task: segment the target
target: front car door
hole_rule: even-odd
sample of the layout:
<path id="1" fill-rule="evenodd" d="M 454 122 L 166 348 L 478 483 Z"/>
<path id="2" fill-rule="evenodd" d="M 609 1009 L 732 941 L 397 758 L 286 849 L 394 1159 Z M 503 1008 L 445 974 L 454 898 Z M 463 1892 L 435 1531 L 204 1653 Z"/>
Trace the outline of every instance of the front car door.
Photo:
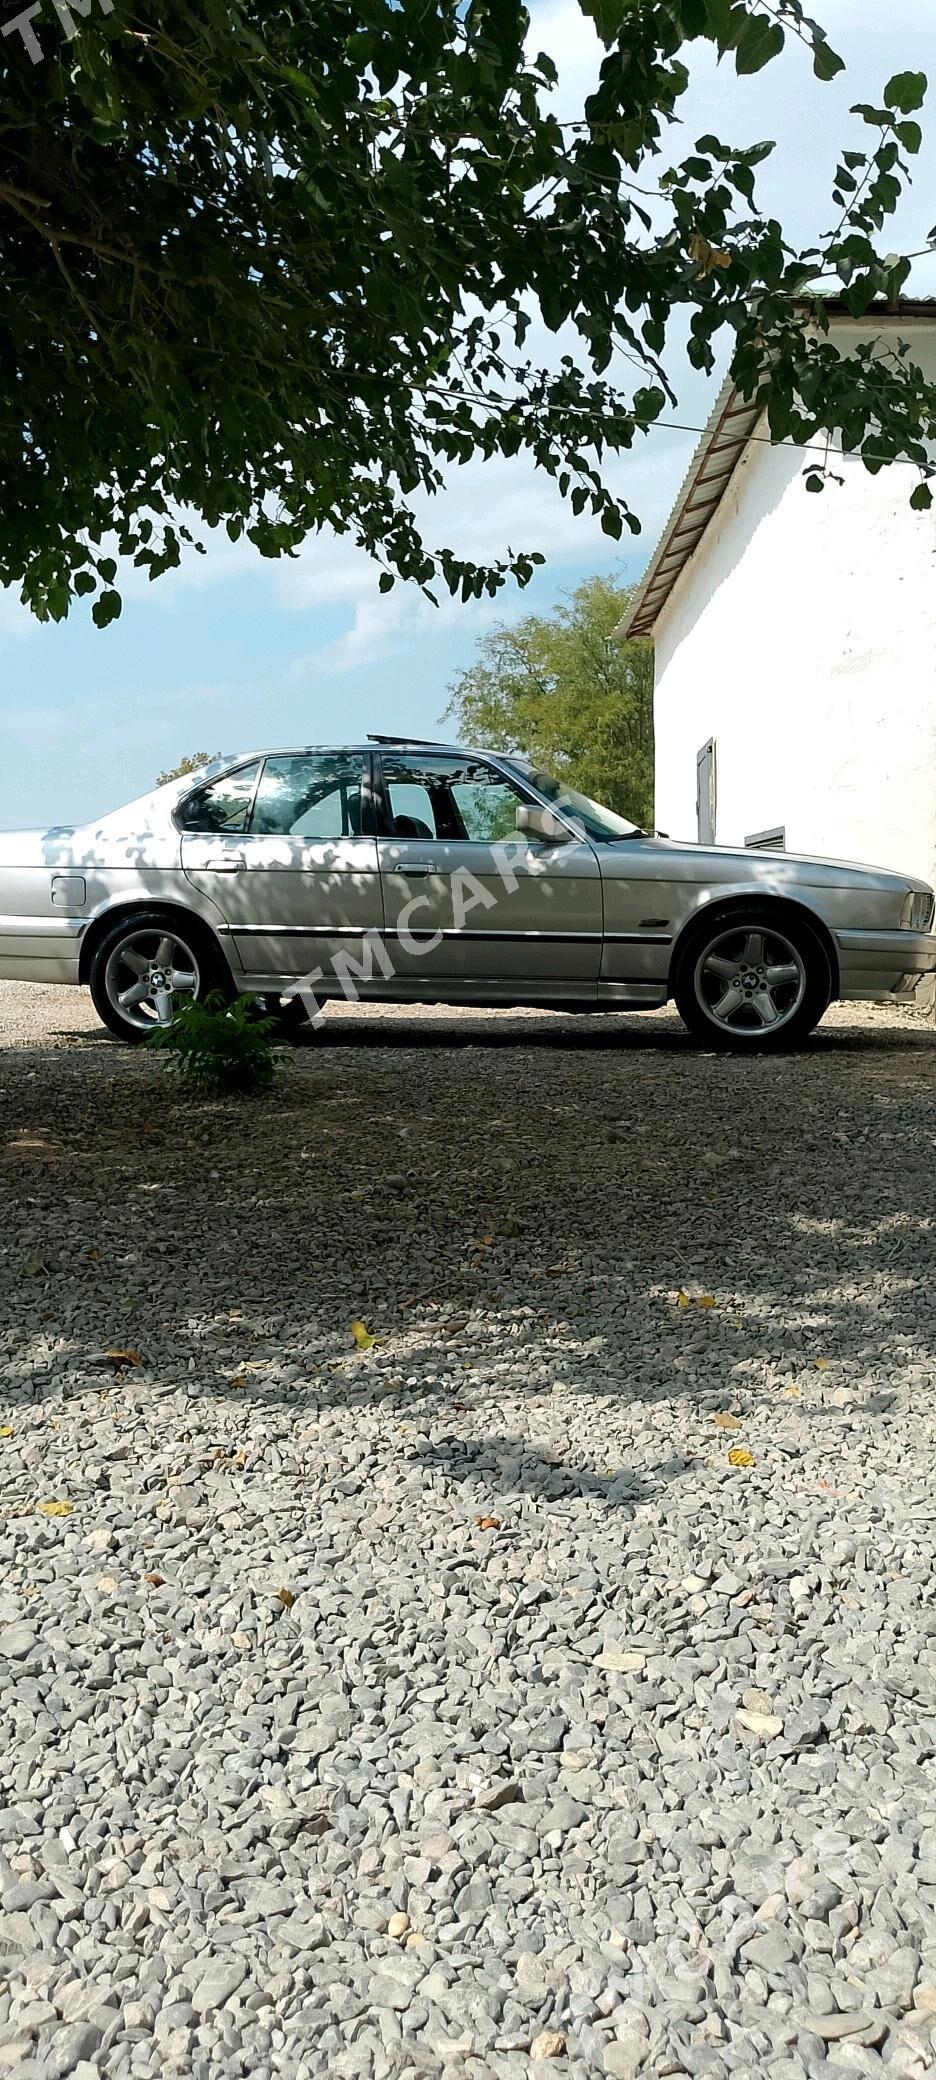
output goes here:
<path id="1" fill-rule="evenodd" d="M 258 988 L 305 976 L 320 967 L 329 973 L 336 956 L 358 952 L 364 935 L 382 927 L 383 919 L 369 753 L 317 750 L 268 757 L 193 792 L 175 812 L 182 829 L 182 866 L 189 880 L 216 905 L 226 921 L 221 929 L 245 974 Z"/>
<path id="2" fill-rule="evenodd" d="M 571 835 L 568 842 L 546 841 L 518 832 L 516 818 L 521 804 L 536 800 L 517 777 L 482 758 L 414 749 L 382 752 L 374 777 L 386 950 L 395 975 L 380 986 L 379 994 L 454 1001 L 596 1000 L 602 943 L 602 884 L 596 853 L 588 842 Z"/>

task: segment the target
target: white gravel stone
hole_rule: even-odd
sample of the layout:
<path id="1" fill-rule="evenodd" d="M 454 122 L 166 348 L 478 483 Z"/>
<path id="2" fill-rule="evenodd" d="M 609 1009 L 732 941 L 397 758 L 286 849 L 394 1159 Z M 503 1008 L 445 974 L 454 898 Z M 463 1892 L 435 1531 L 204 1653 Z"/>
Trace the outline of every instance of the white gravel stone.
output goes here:
<path id="1" fill-rule="evenodd" d="M 0 1272 L 0 2072 L 81 2080 L 528 2080 L 533 2071 L 612 2080 L 826 2080 L 846 2072 L 921 2080 L 936 2067 L 936 1826 L 933 1822 L 936 1420 L 932 1250 L 936 1029 L 902 1014 L 836 1010 L 800 1057 L 734 1061 L 690 1049 L 676 1021 L 377 1010 L 331 1014 L 271 1099 L 247 1106 L 186 1100 L 154 1058 L 99 1038 L 82 996 L 0 985 L 0 1121 L 5 1213 Z"/>

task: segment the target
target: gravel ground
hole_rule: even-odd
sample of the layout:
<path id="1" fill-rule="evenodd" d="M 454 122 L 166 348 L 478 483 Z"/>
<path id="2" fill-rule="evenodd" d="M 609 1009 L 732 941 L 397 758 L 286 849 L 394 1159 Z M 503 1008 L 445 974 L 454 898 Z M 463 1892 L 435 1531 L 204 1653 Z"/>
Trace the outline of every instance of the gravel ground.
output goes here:
<path id="1" fill-rule="evenodd" d="M 936 2075 L 936 1764 L 933 1264 L 936 1029 L 908 1015 L 836 1010 L 801 1057 L 740 1061 L 697 1054 L 674 1019 L 334 1012 L 317 1041 L 296 1048 L 276 1096 L 245 1106 L 184 1100 L 159 1060 L 121 1050 L 101 1034 L 83 997 L 3 985 L 0 995 L 0 1147 L 6 1182 L 0 1276 L 0 2075 L 350 2080 L 701 2076 L 706 2080 Z"/>

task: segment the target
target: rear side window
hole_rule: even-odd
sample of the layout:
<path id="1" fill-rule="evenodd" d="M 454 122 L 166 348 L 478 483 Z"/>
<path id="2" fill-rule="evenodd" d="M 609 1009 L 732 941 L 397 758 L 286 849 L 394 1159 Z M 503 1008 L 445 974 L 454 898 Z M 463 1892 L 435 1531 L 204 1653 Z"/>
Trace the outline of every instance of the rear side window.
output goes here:
<path id="1" fill-rule="evenodd" d="M 361 754 L 340 752 L 275 756 L 267 758 L 253 808 L 250 827 L 252 833 L 331 841 L 357 837 L 368 831 L 368 807 L 364 791 L 364 759 Z"/>
<path id="2" fill-rule="evenodd" d="M 197 790 L 180 804 L 176 812 L 176 821 L 184 831 L 209 833 L 220 832 L 239 833 L 245 831 L 261 762 L 255 762 Z"/>

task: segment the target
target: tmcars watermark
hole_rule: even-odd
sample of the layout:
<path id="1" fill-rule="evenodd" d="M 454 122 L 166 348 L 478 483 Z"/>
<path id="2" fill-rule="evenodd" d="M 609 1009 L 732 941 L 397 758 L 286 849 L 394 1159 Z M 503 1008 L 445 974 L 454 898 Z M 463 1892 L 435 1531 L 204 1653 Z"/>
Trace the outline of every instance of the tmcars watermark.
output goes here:
<path id="1" fill-rule="evenodd" d="M 315 994 L 316 984 L 329 983 L 328 997 L 334 994 L 333 981 L 348 1002 L 360 1002 L 360 986 L 370 984 L 378 972 L 384 981 L 394 981 L 396 973 L 387 944 L 388 929 L 371 928 L 362 934 L 360 958 L 343 949 L 332 957 L 328 969 L 317 966 L 282 993 L 288 997 L 300 996 L 314 1027 L 324 1021 L 325 1009 Z M 437 949 L 444 936 L 442 928 L 413 924 L 417 912 L 435 908 L 433 896 L 424 894 L 405 902 L 389 935 L 407 955 L 418 958 Z M 450 929 L 461 931 L 472 912 L 479 908 L 489 911 L 498 904 L 499 896 L 466 868 L 456 868 L 446 879 L 451 894 L 452 918 Z M 503 891 L 511 896 L 520 885 L 512 863 L 520 855 L 528 857 L 528 846 L 520 839 L 493 843 L 490 855 Z M 552 818 L 557 838 L 567 841 L 570 835 L 585 838 L 584 828 L 571 819 Z"/>
<path id="2" fill-rule="evenodd" d="M 33 65 L 41 64 L 45 54 L 33 24 L 43 11 L 43 0 L 32 0 L 32 4 L 0 25 L 0 37 L 5 38 L 18 34 Z M 87 18 L 96 12 L 107 15 L 113 12 L 113 0 L 52 0 L 64 34 L 71 41 L 78 35 L 79 23 L 74 17 Z"/>

